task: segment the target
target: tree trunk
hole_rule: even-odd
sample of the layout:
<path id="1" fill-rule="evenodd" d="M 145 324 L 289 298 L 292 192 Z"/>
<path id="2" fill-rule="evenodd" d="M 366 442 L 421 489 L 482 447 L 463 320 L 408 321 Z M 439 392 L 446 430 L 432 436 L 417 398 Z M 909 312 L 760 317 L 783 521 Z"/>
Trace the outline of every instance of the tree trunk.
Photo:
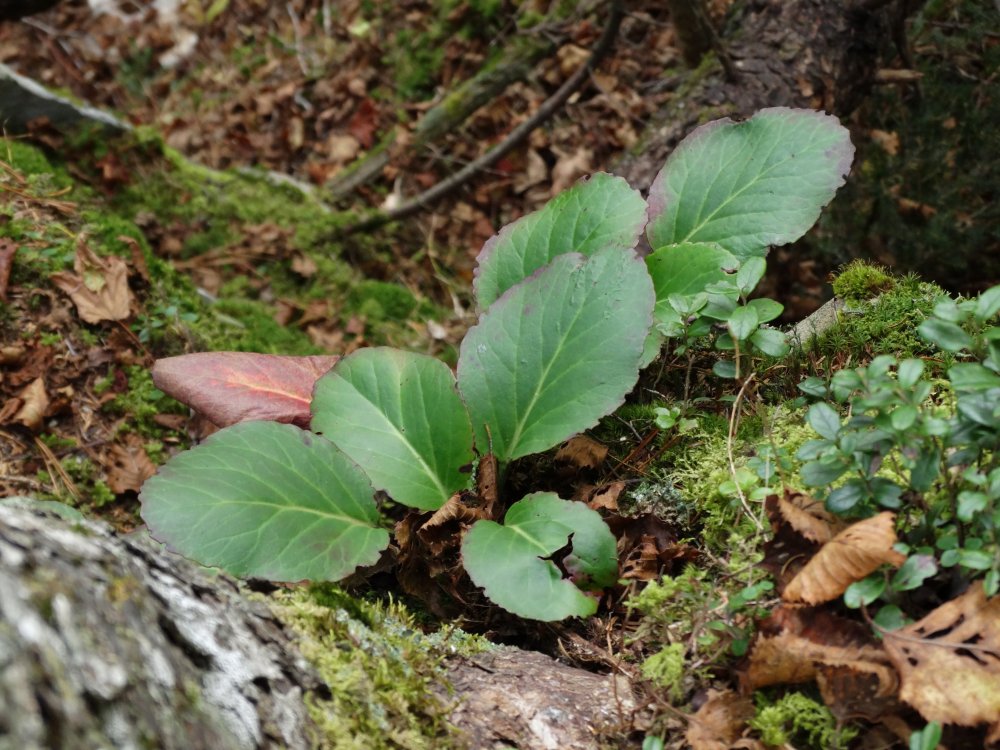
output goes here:
<path id="1" fill-rule="evenodd" d="M 866 2 L 815 0 L 748 0 L 735 3 L 719 40 L 734 77 L 728 77 L 720 64 L 706 61 L 700 69 L 686 77 L 673 101 L 648 125 L 640 145 L 613 169 L 638 188 L 646 191 L 674 146 L 697 125 L 707 120 L 725 116 L 748 117 L 761 108 L 777 106 L 808 107 L 843 116 L 854 110 L 868 93 L 877 71 L 879 49 L 888 37 L 889 15 L 886 11 L 868 11 L 857 8 Z"/>
<path id="2" fill-rule="evenodd" d="M 315 747 L 321 738 L 304 705 L 310 692 L 322 697 L 328 688 L 302 656 L 291 634 L 262 601 L 248 599 L 236 581 L 171 554 L 145 534 L 119 536 L 103 524 L 81 520 L 69 521 L 52 514 L 0 504 L 0 750 L 64 750 L 153 747 L 163 750 L 244 750 Z M 450 659 L 446 678 L 434 687 L 458 732 L 458 740 L 473 748 L 509 747 L 511 742 L 524 750 L 599 750 L 601 735 L 620 735 L 638 708 L 627 680 L 565 666 L 546 656 L 513 648 L 499 648 L 470 657 Z M 372 746 L 385 746 L 384 738 L 372 738 Z"/>
<path id="3" fill-rule="evenodd" d="M 320 686 L 318 678 L 301 658 L 281 625 L 262 604 L 247 600 L 231 577 L 218 575 L 169 553 L 145 535 L 119 537 L 102 524 L 81 521 L 71 524 L 57 517 L 0 506 L 0 748 L 7 750 L 156 747 L 165 750 L 248 750 L 261 747 L 310 748 L 312 726 L 302 700 L 304 692 Z"/>

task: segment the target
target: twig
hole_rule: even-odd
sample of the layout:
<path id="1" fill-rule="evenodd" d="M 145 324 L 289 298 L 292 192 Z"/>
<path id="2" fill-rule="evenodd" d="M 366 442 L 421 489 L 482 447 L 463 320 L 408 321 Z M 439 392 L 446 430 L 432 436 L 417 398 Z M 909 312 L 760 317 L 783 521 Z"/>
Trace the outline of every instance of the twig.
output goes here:
<path id="1" fill-rule="evenodd" d="M 303 50 L 303 41 L 300 23 L 292 3 L 288 2 L 286 5 L 286 9 L 291 21 L 295 39 L 296 55 L 302 74 L 308 76 L 308 69 Z"/>
<path id="2" fill-rule="evenodd" d="M 480 171 L 489 167 L 525 140 L 529 134 L 557 111 L 583 84 L 591 73 L 612 48 L 622 17 L 621 0 L 612 0 L 610 15 L 603 34 L 586 62 L 548 99 L 525 121 L 513 129 L 504 140 L 460 170 L 423 192 L 388 211 L 378 211 L 352 225 L 342 228 L 338 234 L 345 235 L 376 228 L 390 222 L 407 218 L 426 208 L 465 183 Z"/>
<path id="3" fill-rule="evenodd" d="M 738 481 L 734 458 L 733 445 L 735 438 L 737 420 L 740 403 L 748 387 L 755 377 L 755 373 L 751 373 L 743 383 L 734 401 L 730 418 L 727 440 L 727 456 L 732 479 L 743 507 L 759 531 L 763 531 L 763 527 L 760 521 L 750 508 L 748 501 Z"/>

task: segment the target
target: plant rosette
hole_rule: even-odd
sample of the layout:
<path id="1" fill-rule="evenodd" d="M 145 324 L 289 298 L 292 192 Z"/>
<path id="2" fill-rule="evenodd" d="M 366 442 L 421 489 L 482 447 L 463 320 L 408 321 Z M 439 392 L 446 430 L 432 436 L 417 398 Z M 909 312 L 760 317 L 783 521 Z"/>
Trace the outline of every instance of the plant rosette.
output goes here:
<path id="1" fill-rule="evenodd" d="M 481 317 L 461 343 L 457 372 L 429 356 L 387 348 L 362 349 L 345 357 L 296 358 L 226 352 L 186 355 L 159 361 L 152 372 L 157 386 L 224 428 L 200 445 L 171 459 L 141 490 L 142 514 L 153 535 L 187 557 L 240 574 L 278 581 L 337 580 L 377 561 L 391 540 L 376 501 L 376 492 L 419 511 L 434 511 L 473 484 L 469 468 L 478 456 L 494 455 L 502 471 L 514 459 L 547 450 L 596 424 L 621 405 L 666 339 L 677 339 L 677 346 L 720 329 L 715 345 L 736 355 L 718 374 L 736 377 L 750 352 L 779 357 L 788 349 L 782 333 L 763 325 L 782 312 L 776 301 L 746 300 L 764 274 L 767 249 L 802 237 L 844 180 L 854 153 L 847 132 L 833 117 L 809 110 L 765 109 L 746 122 L 716 121 L 698 128 L 676 148 L 651 188 L 647 202 L 622 179 L 601 172 L 585 179 L 535 212 L 511 223 L 486 243 L 478 259 L 474 288 Z M 550 493 L 534 493 L 507 506 L 503 517 L 480 519 L 466 532 L 461 545 L 463 562 L 472 580 L 493 602 L 522 617 L 544 620 L 591 615 L 597 609 L 597 594 L 617 580 L 616 540 L 598 512 Z M 643 231 L 655 251 L 644 260 L 635 251 Z"/>

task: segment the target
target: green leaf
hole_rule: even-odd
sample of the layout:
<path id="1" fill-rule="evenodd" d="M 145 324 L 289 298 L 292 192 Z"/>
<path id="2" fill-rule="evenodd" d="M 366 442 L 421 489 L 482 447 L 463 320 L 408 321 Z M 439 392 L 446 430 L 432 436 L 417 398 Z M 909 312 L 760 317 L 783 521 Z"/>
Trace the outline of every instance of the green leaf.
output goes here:
<path id="1" fill-rule="evenodd" d="M 918 414 L 917 410 L 913 405 L 905 404 L 893 410 L 890 416 L 890 421 L 893 429 L 900 432 L 906 431 L 913 425 L 917 418 Z"/>
<path id="2" fill-rule="evenodd" d="M 759 322 L 756 310 L 754 308 L 746 306 L 739 306 L 730 315 L 727 321 L 727 326 L 733 338 L 741 341 L 747 339 L 757 328 Z"/>
<path id="3" fill-rule="evenodd" d="M 924 362 L 919 359 L 911 359 L 904 360 L 899 364 L 897 377 L 899 385 L 904 388 L 910 388 L 914 386 L 920 378 L 924 369 Z"/>
<path id="4" fill-rule="evenodd" d="M 322 434 L 363 468 L 377 489 L 386 491 L 397 502 L 424 510 L 438 509 L 454 492 L 468 485 L 469 475 L 460 469 L 473 461 L 471 421 L 457 391 L 454 375 L 445 364 L 429 356 L 385 347 L 360 349 L 341 361 L 317 383 L 312 404 L 312 430 Z"/>
<path id="5" fill-rule="evenodd" d="M 735 379 L 737 374 L 735 361 L 731 360 L 718 360 L 713 365 L 712 370 L 715 375 L 724 379 Z"/>
<path id="6" fill-rule="evenodd" d="M 748 301 L 747 305 L 756 311 L 760 323 L 768 322 L 780 316 L 784 309 L 783 305 L 775 300 L 764 298 L 760 298 Z"/>
<path id="7" fill-rule="evenodd" d="M 891 584 L 891 588 L 896 591 L 907 591 L 916 589 L 923 585 L 924 581 L 937 573 L 937 565 L 935 560 L 932 556 L 924 554 L 916 554 L 908 557 L 894 575 Z"/>
<path id="8" fill-rule="evenodd" d="M 273 581 L 336 580 L 352 573 L 359 566 L 374 564 L 388 543 L 388 533 L 380 527 L 372 486 L 362 470 L 328 440 L 290 425 L 257 421 L 240 423 L 217 432 L 200 445 L 169 460 L 141 490 L 142 515 L 155 538 L 202 564 L 221 567 L 238 576 L 251 576 Z"/>
<path id="9" fill-rule="evenodd" d="M 560 255 L 573 252 L 589 256 L 602 249 L 628 250 L 635 247 L 646 221 L 646 205 L 639 193 L 630 187 L 624 179 L 604 173 L 595 173 L 556 197 L 539 210 L 503 227 L 500 232 L 485 243 L 478 257 L 474 286 L 480 310 L 485 310 L 508 289 L 528 277 Z"/>
<path id="10" fill-rule="evenodd" d="M 980 391 L 1000 387 L 1000 376 L 988 369 L 977 363 L 966 362 L 954 365 L 948 371 L 949 379 L 956 390 L 965 391 Z"/>
<path id="11" fill-rule="evenodd" d="M 857 504 L 863 500 L 866 494 L 864 486 L 860 480 L 852 479 L 841 486 L 831 491 L 825 502 L 826 510 L 836 514 L 845 514 L 851 512 Z M 802 475 L 805 481 L 805 467 L 803 467 Z"/>
<path id="12" fill-rule="evenodd" d="M 790 347 L 787 340 L 787 336 L 781 331 L 769 328 L 759 328 L 750 336 L 750 341 L 759 351 L 768 356 L 775 357 L 782 357 L 790 351 Z"/>
<path id="13" fill-rule="evenodd" d="M 745 296 L 750 294 L 758 284 L 766 271 L 766 262 L 763 258 L 757 257 L 752 257 L 746 259 L 741 265 L 737 274 L 735 282 L 739 289 L 741 294 Z"/>
<path id="14" fill-rule="evenodd" d="M 551 621 L 573 616 L 589 616 L 597 610 L 597 600 L 584 594 L 571 580 L 565 579 L 556 564 L 548 558 L 568 545 L 572 548 L 562 562 L 574 579 L 588 588 L 598 589 L 615 584 L 618 570 L 615 538 L 597 512 L 582 503 L 564 500 L 552 493 L 533 493 L 510 507 L 502 525 L 486 520 L 477 521 L 462 540 L 462 554 L 464 565 L 474 583 L 484 589 L 487 596 L 498 605 L 519 616 L 538 620 Z"/>
<path id="15" fill-rule="evenodd" d="M 851 584 L 844 593 L 844 602 L 847 607 L 854 609 L 869 605 L 880 597 L 886 586 L 885 578 L 880 574 L 876 574 Z"/>
<path id="16" fill-rule="evenodd" d="M 981 322 L 985 322 L 1000 313 L 1000 285 L 989 288 L 978 297 L 974 314 L 977 319 Z"/>
<path id="17" fill-rule="evenodd" d="M 973 345 L 972 337 L 960 327 L 954 323 L 936 318 L 929 318 L 919 325 L 917 331 L 921 337 L 945 351 L 956 352 Z"/>
<path id="18" fill-rule="evenodd" d="M 819 402 L 810 406 L 807 415 L 807 421 L 814 430 L 823 437 L 829 440 L 835 440 L 841 429 L 841 422 L 839 414 L 832 407 L 825 403 Z"/>
<path id="19" fill-rule="evenodd" d="M 614 249 L 585 258 L 577 254 L 562 255 L 536 275 L 511 289 L 482 316 L 462 341 L 458 366 L 458 385 L 471 414 L 477 447 L 484 453 L 490 444 L 499 462 L 542 451 L 590 427 L 621 404 L 638 379 L 638 367 L 651 322 L 655 294 L 644 264 L 633 252 Z"/>
<path id="20" fill-rule="evenodd" d="M 964 549 L 959 552 L 959 564 L 964 567 L 976 570 L 988 570 L 994 567 L 996 561 L 993 554 L 982 550 Z"/>
<path id="21" fill-rule="evenodd" d="M 784 108 L 763 109 L 743 123 L 722 119 L 701 126 L 684 139 L 672 153 L 650 189 L 647 233 L 651 247 L 684 242 L 716 242 L 742 259 L 764 255 L 768 246 L 781 245 L 797 240 L 814 224 L 822 207 L 829 202 L 849 171 L 854 151 L 848 132 L 834 117 L 819 112 Z"/>
<path id="22" fill-rule="evenodd" d="M 988 495 L 984 493 L 965 490 L 958 493 L 958 503 L 956 515 L 959 520 L 967 523 L 971 521 L 976 513 L 978 513 L 985 509 L 989 501 Z"/>
<path id="23" fill-rule="evenodd" d="M 690 298 L 704 292 L 706 287 L 710 284 L 725 280 L 740 264 L 735 257 L 719 245 L 712 243 L 683 243 L 659 248 L 646 258 L 647 268 L 652 279 L 656 295 L 656 320 L 668 320 L 673 309 L 668 300 L 672 294 Z"/>
<path id="24" fill-rule="evenodd" d="M 818 460 L 808 462 L 801 467 L 800 474 L 802 479 L 808 486 L 819 487 L 828 485 L 844 474 L 848 467 L 840 458 L 834 457 L 825 457 Z"/>

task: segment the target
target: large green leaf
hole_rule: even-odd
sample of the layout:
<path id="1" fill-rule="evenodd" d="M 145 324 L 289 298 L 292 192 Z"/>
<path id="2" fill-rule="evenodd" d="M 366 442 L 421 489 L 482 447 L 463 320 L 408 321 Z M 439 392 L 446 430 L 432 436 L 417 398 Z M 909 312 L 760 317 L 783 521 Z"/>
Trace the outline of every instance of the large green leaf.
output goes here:
<path id="1" fill-rule="evenodd" d="M 480 310 L 485 310 L 505 291 L 560 255 L 574 251 L 588 256 L 601 249 L 614 247 L 624 250 L 635 247 L 646 221 L 646 205 L 639 193 L 630 187 L 624 179 L 604 173 L 595 173 L 556 197 L 540 210 L 507 225 L 486 243 L 479 254 L 476 272 L 475 289 Z"/>
<path id="2" fill-rule="evenodd" d="M 238 576 L 252 576 L 274 581 L 337 580 L 353 572 L 357 567 L 375 563 L 390 540 L 386 531 L 378 527 L 379 515 L 373 499 L 374 490 L 362 470 L 326 439 L 288 424 L 253 421 L 230 426 L 209 437 L 204 443 L 171 459 L 143 487 L 140 496 L 143 517 L 154 537 L 185 555 L 206 565 L 221 567 Z"/>
<path id="3" fill-rule="evenodd" d="M 534 493 L 514 504 L 507 512 L 502 526 L 492 521 L 479 520 L 464 537 L 462 545 L 463 562 L 473 582 L 484 589 L 486 594 L 493 602 L 521 617 L 549 621 L 572 616 L 586 616 L 596 612 L 597 600 L 581 592 L 574 581 L 587 589 L 599 589 L 614 584 L 618 570 L 615 538 L 597 512 L 582 503 L 562 500 L 553 493 Z M 555 563 L 548 558 L 569 544 L 573 547 L 561 562 L 574 580 L 565 579 Z"/>
<path id="4" fill-rule="evenodd" d="M 647 234 L 652 248 L 683 242 L 717 242 L 741 259 L 765 254 L 768 246 L 785 244 L 801 237 L 815 222 L 822 207 L 830 201 L 848 173 L 854 152 L 847 130 L 833 117 L 820 112 L 779 107 L 761 110 L 746 122 L 735 123 L 727 118 L 708 123 L 694 130 L 672 153 L 650 189 Z"/>
<path id="5" fill-rule="evenodd" d="M 459 387 L 469 409 L 480 453 L 491 450 L 501 463 L 546 449 L 591 426 L 620 405 L 637 380 L 640 359 L 650 325 L 655 292 L 643 262 L 634 252 L 616 248 L 599 252 L 588 259 L 576 253 L 559 256 L 547 268 L 509 290 L 481 318 L 462 341 L 458 367 Z"/>
<path id="6" fill-rule="evenodd" d="M 468 413 L 458 394 L 454 376 L 445 364 L 429 356 L 390 348 L 380 347 L 359 350 L 345 358 L 317 382 L 312 405 L 312 429 L 329 439 L 364 469 L 377 489 L 385 490 L 399 503 L 426 510 L 437 509 L 456 491 L 469 483 L 469 473 L 461 468 L 473 462 L 471 425 Z"/>
<path id="7" fill-rule="evenodd" d="M 725 280 L 739 268 L 739 262 L 734 255 L 715 243 L 685 243 L 661 247 L 645 258 L 656 294 L 656 319 L 663 321 L 671 319 L 677 314 L 669 304 L 668 299 L 671 294 L 692 296 L 703 292 L 708 285 Z"/>

